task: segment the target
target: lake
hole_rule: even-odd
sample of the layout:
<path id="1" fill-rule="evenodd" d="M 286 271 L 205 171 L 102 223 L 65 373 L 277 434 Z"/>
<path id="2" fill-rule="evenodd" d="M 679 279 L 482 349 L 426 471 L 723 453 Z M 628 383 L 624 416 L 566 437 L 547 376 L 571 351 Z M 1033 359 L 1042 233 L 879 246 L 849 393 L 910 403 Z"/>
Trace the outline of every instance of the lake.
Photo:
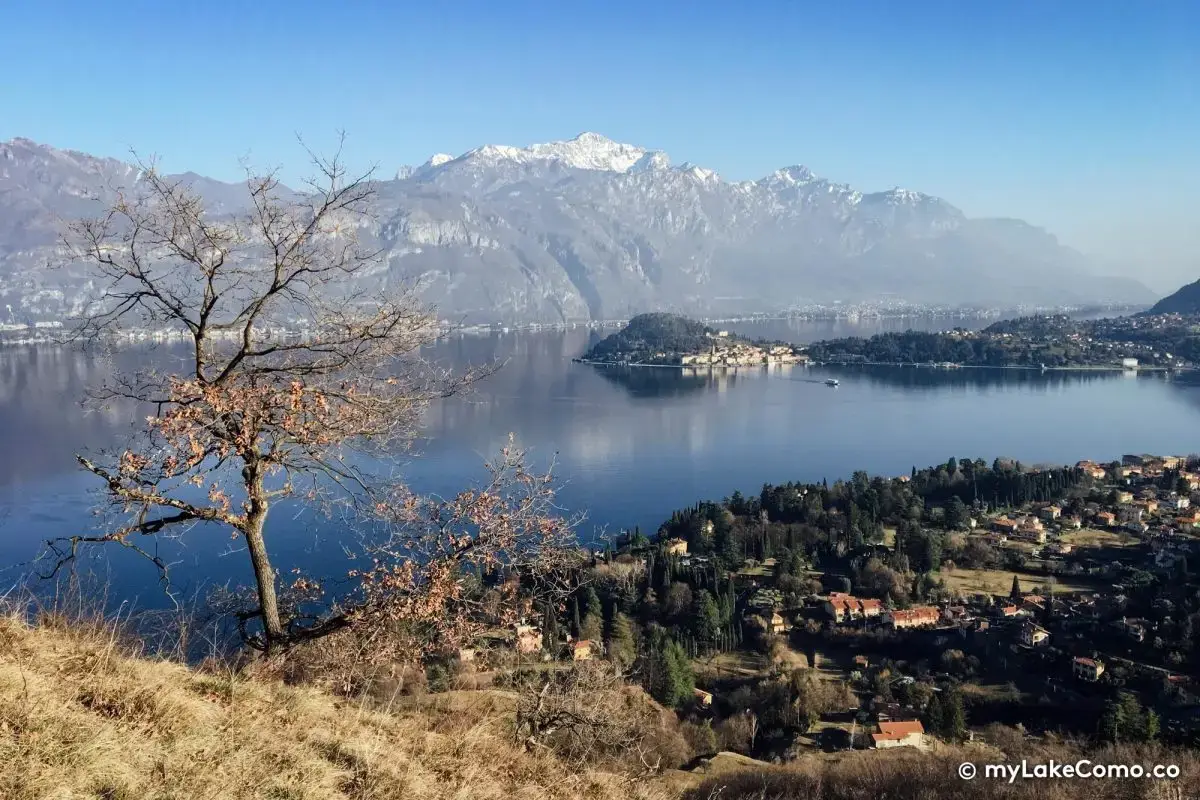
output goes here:
<path id="1" fill-rule="evenodd" d="M 1014 457 L 1028 464 L 1117 459 L 1126 452 L 1200 452 L 1200 388 L 1163 375 L 964 369 L 799 367 L 688 374 L 676 370 L 604 368 L 570 362 L 606 332 L 581 330 L 465 336 L 447 339 L 430 349 L 430 357 L 450 366 L 504 359 L 505 366 L 467 396 L 441 402 L 429 410 L 423 438 L 405 468 L 406 480 L 418 490 L 451 494 L 480 476 L 483 457 L 500 449 L 511 431 L 538 466 L 555 462 L 564 507 L 588 513 L 582 536 L 636 526 L 651 532 L 677 508 L 740 491 L 756 494 L 764 482 L 835 480 L 860 470 L 894 476 L 947 459 Z M 111 366 L 75 351 L 40 348 L 7 348 L 0 353 L 0 592 L 28 571 L 27 563 L 47 537 L 94 525 L 95 480 L 77 469 L 73 453 L 114 444 L 137 420 L 130 409 L 83 414 L 78 403 L 87 385 L 101 378 Z M 344 564 L 336 524 L 277 509 L 269 524 L 282 570 L 295 566 L 339 575 Z M 983 322 L 913 319 L 821 322 L 775 321 L 727 326 L 741 333 L 795 341 L 911 328 L 940 329 Z M 196 534 L 173 553 L 175 581 L 187 587 L 245 577 L 243 553 L 229 551 L 228 537 Z M 150 566 L 117 556 L 90 566 L 114 570 L 112 597 L 151 606 L 161 601 Z M 171 358 L 171 350 L 121 352 L 117 361 Z M 836 389 L 823 384 L 828 376 L 841 381 Z"/>

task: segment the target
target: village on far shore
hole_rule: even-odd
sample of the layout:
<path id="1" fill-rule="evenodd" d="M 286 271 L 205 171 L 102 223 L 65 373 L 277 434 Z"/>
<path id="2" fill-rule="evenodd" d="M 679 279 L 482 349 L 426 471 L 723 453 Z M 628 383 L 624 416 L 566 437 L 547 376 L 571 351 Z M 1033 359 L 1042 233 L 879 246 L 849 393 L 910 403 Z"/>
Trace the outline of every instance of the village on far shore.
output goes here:
<path id="1" fill-rule="evenodd" d="M 905 331 L 818 341 L 803 346 L 779 341 L 753 340 L 669 312 L 637 315 L 621 330 L 595 343 L 578 361 L 601 365 L 729 368 L 791 364 L 812 364 L 1008 368 L 1044 370 L 1143 370 L 1169 373 L 1191 371 L 1200 358 L 1200 315 L 1171 314 L 1078 321 L 1063 315 L 1027 317 L 1000 321 L 980 330 L 957 328 L 940 331 Z"/>

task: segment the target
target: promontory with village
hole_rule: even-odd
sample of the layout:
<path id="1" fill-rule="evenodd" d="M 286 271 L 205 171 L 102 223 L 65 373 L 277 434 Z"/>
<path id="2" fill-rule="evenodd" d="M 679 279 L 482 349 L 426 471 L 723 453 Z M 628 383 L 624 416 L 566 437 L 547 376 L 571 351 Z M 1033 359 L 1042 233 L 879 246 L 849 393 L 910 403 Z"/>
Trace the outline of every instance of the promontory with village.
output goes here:
<path id="1" fill-rule="evenodd" d="M 624 328 L 593 345 L 578 361 L 608 365 L 726 368 L 791 364 L 858 364 L 1045 369 L 1146 369 L 1168 371 L 1193 369 L 1200 360 L 1200 313 L 1156 313 L 1152 311 L 1129 316 L 1078 321 L 1066 315 L 1038 315 L 1000 321 L 976 331 L 960 327 L 936 332 L 908 331 L 819 341 L 803 346 L 779 341 L 755 340 L 668 312 L 636 315 Z"/>

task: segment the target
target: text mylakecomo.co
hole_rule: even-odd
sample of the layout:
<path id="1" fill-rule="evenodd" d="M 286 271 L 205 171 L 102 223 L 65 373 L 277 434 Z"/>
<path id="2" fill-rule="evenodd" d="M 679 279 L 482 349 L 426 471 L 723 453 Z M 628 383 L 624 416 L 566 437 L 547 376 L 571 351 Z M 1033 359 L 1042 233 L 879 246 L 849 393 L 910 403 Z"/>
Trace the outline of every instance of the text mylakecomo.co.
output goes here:
<path id="1" fill-rule="evenodd" d="M 1064 763 L 1051 760 L 1044 763 L 1030 763 L 1026 760 L 1010 763 L 977 765 L 971 762 L 964 762 L 958 766 L 958 776 L 965 780 L 972 780 L 980 774 L 986 779 L 1002 779 L 1011 784 L 1019 778 L 1032 780 L 1074 778 L 1086 779 L 1123 778 L 1176 779 L 1180 774 L 1180 768 L 1173 764 L 1164 765 L 1116 764 L 1097 764 L 1085 758 L 1074 762 Z"/>

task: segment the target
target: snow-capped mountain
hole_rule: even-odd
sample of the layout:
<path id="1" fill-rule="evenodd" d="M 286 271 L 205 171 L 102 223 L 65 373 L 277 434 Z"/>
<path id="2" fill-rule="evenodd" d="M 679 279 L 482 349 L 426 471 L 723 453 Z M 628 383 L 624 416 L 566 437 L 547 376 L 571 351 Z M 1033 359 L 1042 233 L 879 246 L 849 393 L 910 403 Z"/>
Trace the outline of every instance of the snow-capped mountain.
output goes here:
<path id="1" fill-rule="evenodd" d="M 711 169 L 687 163 L 674 166 L 666 154 L 584 133 L 570 140 L 519 147 L 488 144 L 455 157 L 439 153 L 418 167 L 403 167 L 377 185 L 376 220 L 365 232 L 383 252 L 384 266 L 363 280 L 417 279 L 444 316 L 470 321 L 547 322 L 619 318 L 653 308 L 712 314 L 778 310 L 806 303 L 899 298 L 914 302 L 984 305 L 1151 301 L 1154 295 L 1134 280 L 1097 277 L 1087 259 L 1040 230 L 1017 220 L 970 219 L 944 200 L 905 188 L 871 193 L 819 177 L 803 165 L 782 168 L 756 181 L 730 182 Z M 93 157 L 17 139 L 0 145 L 0 306 L 11 304 L 16 315 L 31 319 L 70 313 L 93 290 L 85 270 L 49 270 L 61 220 L 98 210 L 89 197 L 110 198 L 113 187 L 137 183 L 137 169 L 120 161 Z M 189 174 L 185 176 L 218 213 L 236 213 L 246 202 L 243 188 Z"/>

